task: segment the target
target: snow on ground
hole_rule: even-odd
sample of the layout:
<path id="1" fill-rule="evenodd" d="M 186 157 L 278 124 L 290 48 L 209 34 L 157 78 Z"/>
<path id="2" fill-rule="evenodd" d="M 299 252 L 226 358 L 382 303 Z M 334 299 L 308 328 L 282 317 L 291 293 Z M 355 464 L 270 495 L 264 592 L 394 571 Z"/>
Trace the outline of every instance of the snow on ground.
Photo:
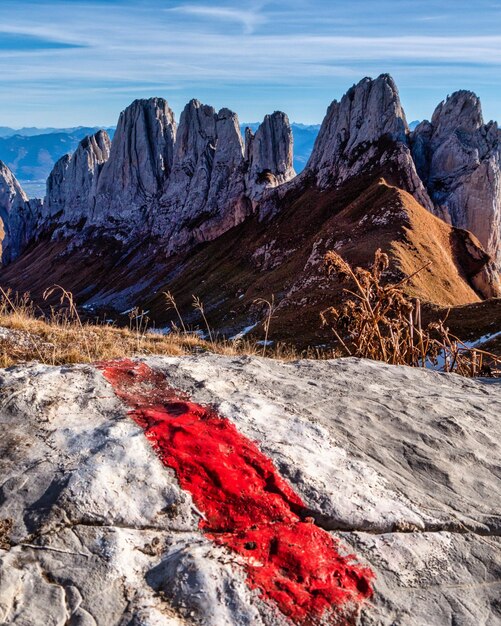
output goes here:
<path id="1" fill-rule="evenodd" d="M 256 442 L 311 510 L 315 522 L 341 541 L 346 552 L 353 553 L 376 573 L 374 598 L 359 611 L 352 624 L 428 626 L 451 624 L 501 624 L 501 502 L 499 442 L 501 438 L 501 381 L 483 381 L 354 359 L 285 363 L 258 358 L 199 355 L 191 357 L 152 357 L 144 360 L 151 368 L 164 374 L 168 383 L 202 405 L 213 405 L 242 435 Z M 290 620 L 249 588 L 240 557 L 211 542 L 199 531 L 200 514 L 187 491 L 181 490 L 174 471 L 162 465 L 140 427 L 135 424 L 103 375 L 93 366 L 53 367 L 35 365 L 0 371 L 0 477 L 0 576 L 0 624 L 51 624 L 177 626 L 192 624 L 257 626 L 292 625 Z"/>
<path id="2" fill-rule="evenodd" d="M 247 326 L 230 338 L 230 340 L 238 340 L 243 338 L 244 337 L 255 328 L 258 324 L 258 322 L 255 323 Z"/>

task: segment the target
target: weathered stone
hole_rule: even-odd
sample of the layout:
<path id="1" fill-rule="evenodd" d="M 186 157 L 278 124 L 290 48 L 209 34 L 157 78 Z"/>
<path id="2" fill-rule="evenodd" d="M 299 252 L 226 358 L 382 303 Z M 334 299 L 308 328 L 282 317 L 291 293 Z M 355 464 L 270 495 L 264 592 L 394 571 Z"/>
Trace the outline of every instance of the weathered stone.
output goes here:
<path id="1" fill-rule="evenodd" d="M 95 134 L 82 140 L 77 149 L 72 155 L 65 155 L 56 163 L 47 181 L 47 191 L 44 203 L 44 210 L 43 219 L 47 222 L 39 227 L 47 227 L 54 221 L 65 229 L 78 227 L 82 228 L 92 214 L 96 200 L 96 195 L 98 180 L 104 164 L 109 159 L 111 142 L 107 133 L 101 130 Z"/>
<path id="2" fill-rule="evenodd" d="M 176 126 L 173 113 L 164 98 L 152 98 L 147 100 L 136 100 L 121 113 L 111 147 L 109 158 L 102 169 L 97 187 L 96 199 L 91 219 L 93 224 L 100 227 L 116 228 L 123 235 L 130 234 L 134 226 L 143 227 L 150 211 L 162 193 L 172 168 L 176 130 Z"/>
<path id="3" fill-rule="evenodd" d="M 322 188 L 337 186 L 356 176 L 365 175 L 383 175 L 388 178 L 388 173 L 382 173 L 385 169 L 394 171 L 393 183 L 401 185 L 404 190 L 410 192 L 425 208 L 432 209 L 432 204 L 416 172 L 408 146 L 408 126 L 395 83 L 389 75 L 384 74 L 375 79 L 365 78 L 347 92 L 340 101 L 333 101 L 328 109 L 303 176 L 314 176 L 318 186 Z"/>
<path id="4" fill-rule="evenodd" d="M 354 359 L 284 362 L 256 358 L 207 355 L 177 358 L 148 358 L 145 363 L 166 376 L 168 383 L 200 404 L 216 406 L 219 414 L 233 423 L 242 435 L 255 442 L 308 506 L 316 523 L 341 541 L 340 550 L 354 554 L 375 572 L 374 595 L 352 622 L 361 626 L 469 624 L 500 622 L 499 574 L 501 570 L 499 458 L 501 391 L 499 383 Z M 242 561 L 223 547 L 215 545 L 198 528 L 203 513 L 195 507 L 190 495 L 181 489 L 173 471 L 163 466 L 141 429 L 134 423 L 101 374 L 93 366 L 51 367 L 34 364 L 0 372 L 1 421 L 4 429 L 0 442 L 0 521 L 5 521 L 0 539 L 0 622 L 4 624 L 82 624 L 86 626 L 117 626 L 124 624 L 162 626 L 255 624 L 262 626 L 285 626 L 292 622 L 248 586 Z"/>
<path id="5" fill-rule="evenodd" d="M 1 253 L 2 264 L 6 265 L 20 256 L 26 247 L 36 235 L 36 229 L 42 205 L 40 200 L 29 200 L 12 172 L 4 163 L 0 161 L 0 219 Z"/>
<path id="6" fill-rule="evenodd" d="M 270 115 L 266 115 L 255 134 L 247 127 L 245 134 L 245 152 L 247 168 L 247 187 L 250 197 L 254 200 L 260 199 L 264 190 L 276 187 L 291 180 L 296 175 L 293 166 L 293 137 L 288 117 L 285 113 L 277 111 Z"/>
<path id="7" fill-rule="evenodd" d="M 193 99 L 186 106 L 181 116 L 175 148 L 172 172 L 166 183 L 165 192 L 160 201 L 160 207 L 153 224 L 153 229 L 166 243 L 167 253 L 189 246 L 196 242 L 214 238 L 238 223 L 246 216 L 249 210 L 244 198 L 243 167 L 243 147 L 237 115 L 225 108 L 218 112 L 211 107 Z"/>
<path id="8" fill-rule="evenodd" d="M 467 91 L 457 91 L 437 106 L 431 122 L 422 122 L 411 135 L 412 149 L 418 172 L 425 183 L 436 208 L 437 214 L 456 226 L 467 229 L 474 233 L 497 264 L 501 267 L 501 134 L 495 122 L 484 124 L 480 101 L 476 95 Z"/>

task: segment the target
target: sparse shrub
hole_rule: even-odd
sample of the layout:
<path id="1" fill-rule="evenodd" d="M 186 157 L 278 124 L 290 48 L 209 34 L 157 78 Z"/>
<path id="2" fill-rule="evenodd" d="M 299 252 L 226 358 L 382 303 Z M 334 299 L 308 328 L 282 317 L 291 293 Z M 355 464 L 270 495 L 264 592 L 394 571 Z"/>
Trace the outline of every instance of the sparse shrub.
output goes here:
<path id="1" fill-rule="evenodd" d="M 415 275 L 430 265 L 429 263 L 396 284 L 384 281 L 384 274 L 389 268 L 389 257 L 378 248 L 370 270 L 359 267 L 352 268 L 337 252 L 329 251 L 325 256 L 325 266 L 328 274 L 337 276 L 340 282 L 347 285 L 343 291 L 346 297 L 340 306 L 328 308 L 321 313 L 322 324 L 331 329 L 345 355 L 372 359 L 392 364 L 407 365 L 418 367 L 430 367 L 467 376 L 497 375 L 501 360 L 494 355 L 478 349 L 470 347 L 450 332 L 446 325 L 446 319 L 431 323 L 423 327 L 421 321 L 421 301 L 407 295 L 402 287 Z"/>

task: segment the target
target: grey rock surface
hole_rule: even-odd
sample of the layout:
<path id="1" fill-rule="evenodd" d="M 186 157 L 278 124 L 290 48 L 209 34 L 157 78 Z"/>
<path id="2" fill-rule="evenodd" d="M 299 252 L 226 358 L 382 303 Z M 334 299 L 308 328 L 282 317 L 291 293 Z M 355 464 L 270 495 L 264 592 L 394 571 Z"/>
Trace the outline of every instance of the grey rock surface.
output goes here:
<path id="1" fill-rule="evenodd" d="M 225 108 L 218 113 L 212 108 L 193 99 L 186 106 L 181 116 L 176 143 L 172 173 L 166 182 L 158 213 L 155 217 L 154 232 L 167 242 L 167 251 L 173 251 L 195 242 L 213 238 L 240 222 L 248 213 L 243 176 L 243 147 L 237 115 Z"/>
<path id="2" fill-rule="evenodd" d="M 25 248 L 36 235 L 38 223 L 43 204 L 38 200 L 29 200 L 12 172 L 4 163 L 0 161 L 0 227 L 3 232 L 1 244 L 1 256 L 2 264 L 7 264 L 19 257 Z"/>
<path id="3" fill-rule="evenodd" d="M 142 226 L 146 220 L 147 213 L 161 194 L 166 180 L 171 172 L 173 159 L 176 130 L 174 115 L 167 102 L 162 98 L 153 98 L 146 100 L 136 100 L 121 113 L 111 147 L 109 158 L 103 167 L 98 182 L 95 205 L 92 215 L 92 222 L 97 226 L 105 226 L 125 229 L 128 234 L 134 226 Z"/>
<path id="4" fill-rule="evenodd" d="M 328 108 L 313 150 L 305 171 L 306 175 L 313 175 L 319 188 L 337 186 L 360 174 L 369 174 L 375 170 L 382 167 L 395 171 L 401 179 L 397 181 L 403 189 L 411 193 L 425 208 L 432 209 L 432 204 L 415 169 L 408 145 L 408 126 L 395 83 L 389 75 L 384 74 L 375 79 L 365 78 L 348 90 L 338 103 L 335 99 Z"/>
<path id="5" fill-rule="evenodd" d="M 276 111 L 271 116 L 267 114 L 254 135 L 250 129 L 246 129 L 245 140 L 245 151 L 247 167 L 247 185 L 250 197 L 254 200 L 260 199 L 264 190 L 276 187 L 293 179 L 296 175 L 293 166 L 293 138 L 288 116 L 284 113 Z"/>
<path id="6" fill-rule="evenodd" d="M 92 215 L 95 206 L 97 187 L 100 173 L 110 154 L 111 143 L 107 133 L 101 130 L 95 134 L 82 140 L 73 154 L 63 156 L 55 165 L 47 181 L 47 188 L 42 217 L 43 222 L 39 226 L 39 231 L 55 222 L 65 229 L 70 229 L 86 223 Z"/>
<path id="7" fill-rule="evenodd" d="M 171 385 L 188 393 L 197 403 L 212 404 L 269 457 L 311 509 L 316 521 L 376 572 L 374 596 L 353 622 L 362 625 L 438 626 L 450 624 L 494 626 L 501 623 L 500 462 L 499 457 L 501 386 L 497 383 L 353 359 L 285 363 L 250 357 L 233 358 L 208 355 L 178 358 L 147 358 L 147 365 L 164 373 Z M 284 626 L 292 623 L 248 589 L 239 559 L 205 539 L 198 529 L 199 514 L 188 493 L 181 490 L 172 471 L 163 467 L 139 427 L 134 424 L 100 373 L 93 366 L 53 367 L 35 365 L 2 370 L 0 382 L 1 455 L 0 520 L 0 622 L 7 624 L 53 624 L 178 626 L 187 624 Z"/>
<path id="8" fill-rule="evenodd" d="M 501 264 L 501 132 L 495 122 L 484 123 L 480 101 L 474 93 L 467 91 L 457 91 L 439 104 L 434 113 L 431 122 L 422 122 L 411 134 L 412 150 L 418 172 L 425 184 L 436 207 L 437 214 L 456 226 L 470 230 L 496 262 L 499 268 Z"/>

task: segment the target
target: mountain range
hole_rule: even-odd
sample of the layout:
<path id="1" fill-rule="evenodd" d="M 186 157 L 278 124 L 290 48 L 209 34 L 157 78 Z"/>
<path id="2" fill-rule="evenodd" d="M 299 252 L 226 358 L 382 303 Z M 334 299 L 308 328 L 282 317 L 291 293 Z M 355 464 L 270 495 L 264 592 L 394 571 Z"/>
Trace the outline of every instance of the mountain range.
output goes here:
<path id="1" fill-rule="evenodd" d="M 341 296 L 342 286 L 327 277 L 323 268 L 324 253 L 332 248 L 353 264 L 367 266 L 379 247 L 390 253 L 393 278 L 405 277 L 427 266 L 405 285 L 407 290 L 431 306 L 451 308 L 500 296 L 501 238 L 501 134 L 495 122 L 484 123 L 479 98 L 470 91 L 457 91 L 438 105 L 430 120 L 409 128 L 394 80 L 386 73 L 375 79 L 365 78 L 329 106 L 304 169 L 296 174 L 291 125 L 285 113 L 274 112 L 242 134 L 237 115 L 226 108 L 218 111 L 193 99 L 187 104 L 178 123 L 164 98 L 134 101 L 120 116 L 112 141 L 103 129 L 81 140 L 73 154 L 62 156 L 51 169 L 44 200 L 29 200 L 11 170 L 3 163 L 0 172 L 0 212 L 3 228 L 1 283 L 39 298 L 46 287 L 57 283 L 72 291 L 88 311 L 103 309 L 119 312 L 140 304 L 160 326 L 174 320 L 162 292 L 172 291 L 189 324 L 198 324 L 200 313 L 190 306 L 193 293 L 203 299 L 211 325 L 228 336 L 263 319 L 263 299 L 276 298 L 276 338 L 317 344 L 325 339 L 319 327 L 319 312 Z M 317 129 L 306 128 L 311 138 Z"/>
<path id="2" fill-rule="evenodd" d="M 85 127 L 81 126 L 72 128 L 39 128 L 33 127 L 17 129 L 6 127 L 0 127 L 0 160 L 4 162 L 15 175 L 30 198 L 44 197 L 46 189 L 46 181 L 56 162 L 66 154 L 73 153 L 82 139 L 99 131 L 101 127 Z M 297 173 L 304 168 L 311 153 L 320 125 L 308 125 L 292 123 L 291 127 L 294 138 L 294 167 Z M 254 132 L 259 127 L 259 123 L 241 124 L 241 133 L 245 135 L 245 128 L 250 127 Z M 112 140 L 115 131 L 115 127 L 103 128 Z"/>

